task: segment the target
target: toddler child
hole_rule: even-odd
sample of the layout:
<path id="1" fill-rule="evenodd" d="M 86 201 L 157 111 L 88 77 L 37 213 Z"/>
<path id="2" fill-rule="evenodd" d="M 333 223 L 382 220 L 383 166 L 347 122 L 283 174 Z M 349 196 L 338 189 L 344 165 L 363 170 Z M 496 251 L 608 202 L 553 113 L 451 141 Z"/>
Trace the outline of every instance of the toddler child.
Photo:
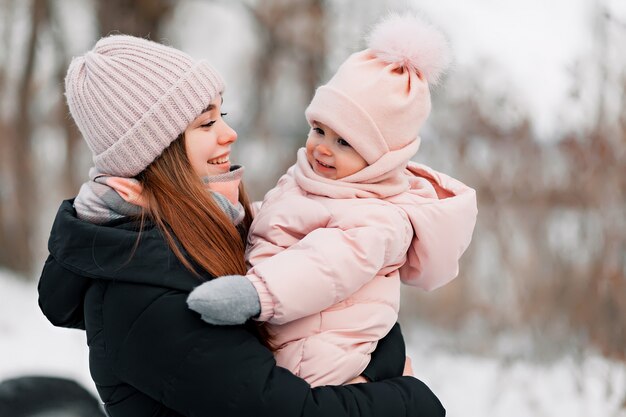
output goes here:
<path id="1" fill-rule="evenodd" d="M 368 48 L 349 57 L 327 84 L 319 87 L 305 113 L 311 128 L 305 146 L 297 152 L 297 161 L 267 194 L 250 230 L 246 255 L 250 268 L 246 276 L 226 276 L 202 284 L 191 293 L 187 304 L 212 324 L 240 324 L 252 317 L 267 324 L 277 363 L 316 386 L 345 384 L 364 370 L 377 343 L 397 321 L 400 296 L 400 282 L 428 290 L 444 285 L 457 276 L 459 258 L 470 243 L 477 214 L 475 191 L 460 182 L 428 167 L 411 161 L 420 144 L 419 132 L 431 109 L 429 85 L 437 82 L 448 61 L 447 45 L 443 35 L 413 15 L 393 15 L 379 24 L 370 35 Z"/>

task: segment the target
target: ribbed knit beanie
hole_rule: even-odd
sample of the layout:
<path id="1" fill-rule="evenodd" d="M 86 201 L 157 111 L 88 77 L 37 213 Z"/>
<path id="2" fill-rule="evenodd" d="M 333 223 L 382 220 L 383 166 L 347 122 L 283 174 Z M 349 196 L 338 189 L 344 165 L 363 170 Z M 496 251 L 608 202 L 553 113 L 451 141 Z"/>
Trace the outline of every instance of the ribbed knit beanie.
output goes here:
<path id="1" fill-rule="evenodd" d="M 65 93 L 71 114 L 93 154 L 93 160 L 98 172 L 115 176 L 132 177 L 138 174 L 157 158 L 216 97 L 223 92 L 224 86 L 221 76 L 205 61 L 197 61 L 177 49 L 144 39 L 125 35 L 115 35 L 100 39 L 91 51 L 72 60 L 65 79 Z"/>
<path id="2" fill-rule="evenodd" d="M 450 54 L 446 39 L 438 30 L 414 14 L 391 14 L 375 26 L 368 39 L 368 48 L 352 55 L 343 63 L 327 84 L 319 87 L 305 113 L 309 122 L 318 121 L 332 128 L 354 148 L 371 166 L 366 168 L 370 177 L 388 172 L 406 163 L 418 150 L 420 129 L 430 113 L 431 107 L 429 84 L 435 84 L 450 61 Z M 354 179 L 364 180 L 360 174 Z"/>

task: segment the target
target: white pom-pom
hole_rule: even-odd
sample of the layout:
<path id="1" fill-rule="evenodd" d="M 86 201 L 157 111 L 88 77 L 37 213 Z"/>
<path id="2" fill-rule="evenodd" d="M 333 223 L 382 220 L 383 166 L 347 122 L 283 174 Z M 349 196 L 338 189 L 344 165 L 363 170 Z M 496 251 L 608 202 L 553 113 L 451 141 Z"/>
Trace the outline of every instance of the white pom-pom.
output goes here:
<path id="1" fill-rule="evenodd" d="M 417 15 L 408 13 L 409 14 L 391 14 L 376 25 L 368 37 L 368 47 L 374 51 L 379 59 L 390 64 L 396 63 L 403 66 L 407 69 L 418 72 L 429 84 L 436 84 L 451 61 L 451 55 L 447 40 L 440 31 Z"/>

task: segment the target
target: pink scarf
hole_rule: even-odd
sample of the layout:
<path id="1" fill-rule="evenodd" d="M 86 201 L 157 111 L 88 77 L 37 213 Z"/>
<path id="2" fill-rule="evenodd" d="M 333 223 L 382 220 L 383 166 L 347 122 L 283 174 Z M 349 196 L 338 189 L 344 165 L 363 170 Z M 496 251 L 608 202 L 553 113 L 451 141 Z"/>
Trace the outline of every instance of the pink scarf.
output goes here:
<path id="1" fill-rule="evenodd" d="M 406 170 L 408 159 L 400 161 L 388 161 L 384 156 L 374 163 L 356 173 L 338 180 L 327 179 L 314 172 L 307 159 L 305 147 L 297 151 L 297 161 L 294 167 L 294 176 L 297 183 L 301 188 L 310 193 L 331 198 L 377 198 L 384 199 L 408 191 L 411 185 Z"/>

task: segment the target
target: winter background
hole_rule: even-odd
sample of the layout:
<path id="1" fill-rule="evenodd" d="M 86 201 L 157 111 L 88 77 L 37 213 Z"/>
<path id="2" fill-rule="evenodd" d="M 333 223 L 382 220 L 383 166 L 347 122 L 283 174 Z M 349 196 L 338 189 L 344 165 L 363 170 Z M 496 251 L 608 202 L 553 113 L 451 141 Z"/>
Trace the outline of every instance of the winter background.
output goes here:
<path id="1" fill-rule="evenodd" d="M 294 160 L 295 150 L 304 143 L 307 128 L 302 114 L 315 86 L 325 81 L 349 53 L 364 47 L 360 36 L 386 11 L 418 10 L 448 34 L 456 59 L 441 87 L 433 89 L 433 113 L 422 133 L 423 144 L 416 159 L 459 178 L 478 190 L 480 213 L 473 243 L 463 258 L 459 278 L 444 288 L 428 294 L 404 288 L 401 321 L 416 376 L 426 382 L 440 398 L 451 416 L 626 417 L 626 141 L 626 55 L 626 0 L 424 0 L 420 1 L 278 0 L 257 1 L 157 0 L 139 2 L 86 0 L 0 0 L 0 357 L 0 380 L 23 375 L 55 375 L 73 378 L 95 393 L 88 371 L 88 355 L 83 332 L 52 327 L 37 307 L 36 281 L 46 254 L 46 238 L 60 200 L 74 196 L 90 165 L 89 154 L 68 117 L 62 95 L 62 78 L 71 57 L 88 50 L 99 36 L 114 32 L 131 33 L 172 44 L 197 57 L 206 57 L 226 78 L 225 111 L 239 134 L 235 158 L 246 166 L 248 190 L 258 200 Z"/>

